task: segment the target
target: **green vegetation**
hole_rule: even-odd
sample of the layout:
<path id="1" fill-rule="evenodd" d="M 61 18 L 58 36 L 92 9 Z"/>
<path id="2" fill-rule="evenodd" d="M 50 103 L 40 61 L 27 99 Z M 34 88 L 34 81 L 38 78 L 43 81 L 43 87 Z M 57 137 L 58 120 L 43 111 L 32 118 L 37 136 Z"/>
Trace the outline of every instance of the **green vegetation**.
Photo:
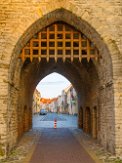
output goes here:
<path id="1" fill-rule="evenodd" d="M 114 160 L 116 161 L 112 163 L 122 163 L 122 160 L 118 159 L 119 160 Z"/>
<path id="2" fill-rule="evenodd" d="M 0 147 L 0 156 L 4 156 L 5 153 L 4 150 L 3 151 L 1 144 Z"/>

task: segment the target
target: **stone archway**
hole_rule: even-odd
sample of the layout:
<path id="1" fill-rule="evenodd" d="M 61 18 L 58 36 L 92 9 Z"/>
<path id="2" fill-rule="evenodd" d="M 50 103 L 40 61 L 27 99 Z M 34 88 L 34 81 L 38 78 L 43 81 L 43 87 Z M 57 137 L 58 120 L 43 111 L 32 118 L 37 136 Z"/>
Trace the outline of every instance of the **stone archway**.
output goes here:
<path id="1" fill-rule="evenodd" d="M 64 9 L 59 9 L 55 11 L 46 15 L 33 24 L 24 34 L 20 39 L 17 44 L 13 52 L 10 68 L 10 74 L 9 78 L 11 82 L 9 88 L 10 92 L 9 93 L 9 98 L 11 102 L 9 106 L 12 110 L 17 110 L 18 112 L 15 116 L 21 116 L 22 112 L 23 105 L 27 105 L 28 108 L 30 108 L 32 104 L 32 95 L 36 85 L 40 80 L 48 74 L 52 72 L 58 72 L 63 75 L 67 77 L 71 82 L 75 88 L 78 94 L 78 100 L 79 106 L 83 106 L 84 109 L 88 106 L 97 106 L 99 111 L 98 124 L 100 128 L 98 135 L 98 139 L 105 148 L 107 147 L 111 152 L 114 152 L 115 144 L 115 138 L 113 134 L 115 131 L 114 127 L 115 123 L 114 118 L 114 97 L 112 81 L 112 68 L 111 57 L 108 49 L 99 35 L 88 23 L 82 20 L 75 15 L 68 11 Z M 50 63 L 44 60 L 40 62 L 34 61 L 32 63 L 28 60 L 24 61 L 24 65 L 18 57 L 20 54 L 22 49 L 26 44 L 32 37 L 32 36 L 38 32 L 43 28 L 57 21 L 62 21 L 67 23 L 72 26 L 77 30 L 81 32 L 88 37 L 91 41 L 95 43 L 96 46 L 99 51 L 100 59 L 99 57 L 98 63 L 92 60 L 88 63 L 85 59 L 81 62 L 75 61 L 71 62 L 71 61 L 62 62 L 62 60 L 55 62 L 54 60 L 50 60 Z M 10 146 L 9 144 L 10 150 L 18 139 L 18 132 L 13 141 L 11 136 L 9 139 L 12 142 Z M 16 123 L 16 128 L 20 125 L 22 121 L 21 117 Z M 108 97 L 111 91 L 111 96 L 108 101 L 104 97 L 106 94 Z M 111 115 L 112 119 L 107 118 L 108 113 L 111 109 Z M 104 126 L 104 119 L 106 119 L 106 126 Z M 110 110 L 105 109 L 110 105 Z M 12 91 L 15 97 L 13 100 Z M 14 129 L 13 125 L 10 129 Z M 111 126 L 111 130 L 107 129 Z M 13 88 L 12 83 L 15 83 Z M 111 137 L 107 137 L 108 134 Z M 109 147 L 107 146 L 109 141 Z M 9 140 L 7 143 L 10 144 Z M 106 117 L 103 116 L 106 114 Z"/>
<path id="2" fill-rule="evenodd" d="M 97 116 L 97 107 L 94 107 L 92 110 L 92 134 L 93 138 L 97 138 L 97 134 L 98 130 L 97 132 L 98 128 L 97 123 L 98 123 L 97 120 L 98 122 L 97 118 L 98 114 Z"/>

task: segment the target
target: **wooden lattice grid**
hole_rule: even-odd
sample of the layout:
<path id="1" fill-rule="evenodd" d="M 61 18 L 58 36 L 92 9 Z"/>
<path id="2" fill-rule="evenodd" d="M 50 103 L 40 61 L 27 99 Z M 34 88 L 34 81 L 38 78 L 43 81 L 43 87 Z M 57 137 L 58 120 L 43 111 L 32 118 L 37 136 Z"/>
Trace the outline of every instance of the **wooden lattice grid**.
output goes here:
<path id="1" fill-rule="evenodd" d="M 62 58 L 64 62 L 67 58 L 70 58 L 72 62 L 76 57 L 80 61 L 84 58 L 86 58 L 88 62 L 91 59 L 89 58 L 94 58 L 96 61 L 98 58 L 98 51 L 93 42 L 90 41 L 85 35 L 80 32 L 76 30 L 72 27 L 71 26 L 61 22 L 57 22 L 47 27 L 42 29 L 39 33 L 35 34 L 31 40 L 30 38 L 30 40 L 22 50 L 21 54 L 20 56 L 23 62 L 29 57 L 31 62 L 34 58 L 37 58 L 40 62 L 44 57 L 48 62 L 50 58 L 54 58 L 57 63 L 58 58 Z"/>

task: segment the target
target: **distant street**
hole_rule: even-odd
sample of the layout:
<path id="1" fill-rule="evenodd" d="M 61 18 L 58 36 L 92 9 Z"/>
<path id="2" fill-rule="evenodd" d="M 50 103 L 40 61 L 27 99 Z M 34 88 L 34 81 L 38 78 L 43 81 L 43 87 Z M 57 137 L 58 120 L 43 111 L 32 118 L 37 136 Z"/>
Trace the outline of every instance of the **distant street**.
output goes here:
<path id="1" fill-rule="evenodd" d="M 77 128 L 77 116 L 70 115 L 64 114 L 51 113 L 47 113 L 47 115 L 34 115 L 33 118 L 33 128 L 53 128 L 54 126 L 54 119 L 58 120 L 57 121 L 57 128 Z"/>

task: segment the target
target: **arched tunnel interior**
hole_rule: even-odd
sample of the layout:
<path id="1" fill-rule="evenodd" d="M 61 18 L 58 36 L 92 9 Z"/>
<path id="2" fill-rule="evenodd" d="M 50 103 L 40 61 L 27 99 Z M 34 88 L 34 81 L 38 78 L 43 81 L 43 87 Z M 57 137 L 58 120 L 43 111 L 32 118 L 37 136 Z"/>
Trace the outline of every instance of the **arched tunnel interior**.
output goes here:
<path id="1" fill-rule="evenodd" d="M 21 136 L 23 132 L 27 131 L 31 128 L 32 110 L 32 99 L 34 90 L 39 81 L 49 74 L 53 73 L 51 72 L 56 72 L 63 75 L 64 76 L 72 83 L 77 93 L 78 97 L 78 127 L 83 129 L 83 131 L 95 138 L 97 138 L 97 127 L 98 121 L 97 123 L 98 109 L 98 82 L 99 84 L 98 76 L 93 63 L 91 59 L 89 63 L 84 59 L 81 63 L 77 60 L 74 60 L 72 63 L 69 59 L 65 62 L 61 61 L 63 60 L 59 60 L 56 63 L 53 59 L 48 62 L 45 60 L 40 61 L 42 62 L 38 62 L 38 60 L 33 60 L 35 61 L 31 62 L 28 60 L 24 63 L 21 74 L 21 87 L 20 89 L 21 91 L 19 99 L 21 104 L 20 111 L 19 109 L 20 116 L 18 116 L 18 128 L 19 136 Z M 95 112 L 94 110 L 95 107 Z"/>
<path id="2" fill-rule="evenodd" d="M 16 85 L 11 84 L 9 93 L 10 97 L 9 107 L 11 110 L 11 114 L 16 116 L 10 116 L 8 120 L 9 127 L 8 129 L 9 133 L 8 142 L 10 150 L 19 138 L 20 139 L 24 132 L 29 131 L 32 126 L 32 100 L 34 91 L 37 85 L 43 78 L 52 73 L 56 72 L 64 76 L 71 82 L 77 93 L 78 101 L 78 127 L 88 134 L 93 138 L 97 139 L 104 147 L 114 153 L 114 126 L 114 113 L 113 109 L 114 105 L 112 79 L 112 68 L 111 59 L 108 52 L 105 47 L 105 45 L 100 41 L 96 35 L 96 44 L 99 50 L 99 57 L 97 61 L 95 59 L 93 54 L 90 54 L 89 48 L 95 47 L 87 37 L 80 33 L 80 29 L 78 32 L 71 28 L 70 36 L 68 35 L 68 42 L 64 40 L 64 35 L 70 33 L 64 32 L 61 36 L 59 30 L 59 35 L 56 33 L 57 25 L 55 22 L 55 31 L 53 28 L 53 34 L 47 32 L 46 36 L 48 39 L 42 38 L 43 41 L 48 40 L 47 43 L 42 44 L 42 49 L 40 49 L 39 43 L 41 34 L 38 30 L 39 34 L 37 35 L 34 31 L 34 40 L 29 41 L 27 38 L 26 42 L 27 46 L 20 50 L 21 57 L 15 59 L 16 70 L 13 63 L 11 67 L 12 71 L 10 77 Z M 80 44 L 82 40 L 81 37 L 82 35 L 87 43 L 82 45 L 85 46 L 85 53 Z M 58 47 L 58 42 L 64 42 L 59 44 L 59 47 L 56 48 L 52 42 L 50 45 L 50 40 L 53 38 Z M 39 50 L 46 50 L 42 56 L 41 61 Z M 74 35 L 76 38 L 74 42 L 73 38 L 73 34 L 77 34 L 81 35 L 79 40 L 77 40 L 78 35 Z M 97 33 L 91 32 L 92 34 L 91 38 Z M 58 52 L 58 48 L 62 48 L 61 51 L 59 49 L 59 54 L 55 53 Z M 43 26 L 43 34 L 45 34 L 45 29 Z M 31 51 L 26 53 L 26 48 Z M 13 132 L 16 128 L 17 130 L 16 134 Z M 52 34 L 50 39 L 49 39 L 49 34 Z M 20 48 L 20 44 L 18 44 L 18 48 Z M 48 26 L 51 28 L 52 33 L 52 26 Z M 68 55 L 63 53 L 67 53 L 68 48 Z M 76 53 L 73 57 L 73 52 Z M 89 28 L 87 25 L 85 29 Z M 111 115 L 113 119 L 108 116 Z M 66 26 L 61 29 L 67 28 Z M 49 49 L 53 50 L 53 55 L 51 50 Z M 69 54 L 69 49 L 71 53 Z"/>

